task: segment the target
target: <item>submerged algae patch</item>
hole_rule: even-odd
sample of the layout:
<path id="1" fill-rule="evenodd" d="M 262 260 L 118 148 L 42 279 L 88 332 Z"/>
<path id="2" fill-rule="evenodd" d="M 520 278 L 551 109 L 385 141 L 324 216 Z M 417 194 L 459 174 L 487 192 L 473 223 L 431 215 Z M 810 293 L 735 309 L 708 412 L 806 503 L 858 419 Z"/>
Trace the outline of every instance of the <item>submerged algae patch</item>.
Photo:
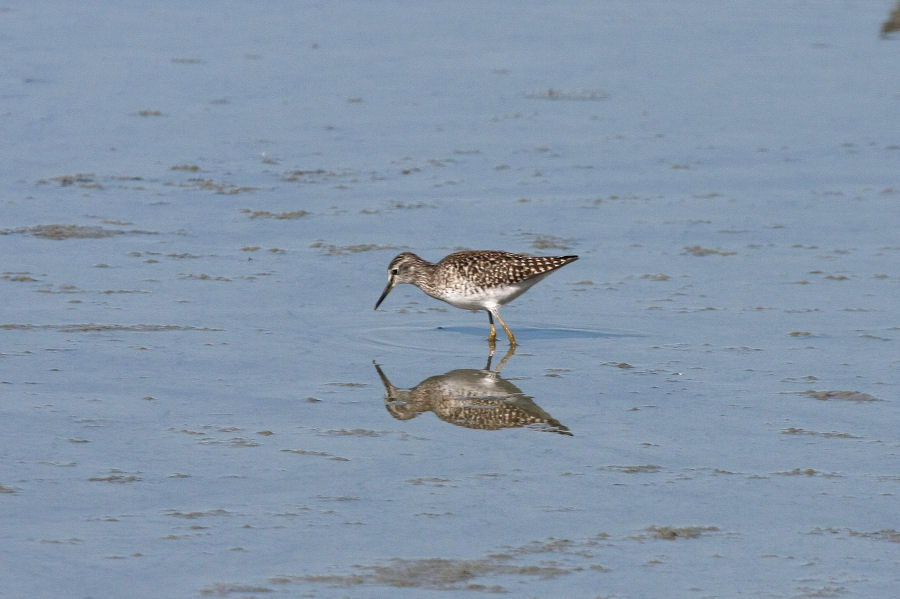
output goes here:
<path id="1" fill-rule="evenodd" d="M 98 226 L 91 226 L 68 224 L 50 224 L 46 225 L 38 225 L 14 229 L 0 230 L 0 234 L 20 234 L 31 235 L 38 238 L 56 240 L 79 239 L 96 239 L 112 237 L 125 234 L 155 234 L 151 231 L 135 230 L 111 229 Z"/>
<path id="2" fill-rule="evenodd" d="M 876 402 L 881 400 L 869 394 L 855 391 L 843 390 L 824 391 L 809 390 L 797 393 L 808 396 L 821 401 L 838 400 L 856 402 Z"/>

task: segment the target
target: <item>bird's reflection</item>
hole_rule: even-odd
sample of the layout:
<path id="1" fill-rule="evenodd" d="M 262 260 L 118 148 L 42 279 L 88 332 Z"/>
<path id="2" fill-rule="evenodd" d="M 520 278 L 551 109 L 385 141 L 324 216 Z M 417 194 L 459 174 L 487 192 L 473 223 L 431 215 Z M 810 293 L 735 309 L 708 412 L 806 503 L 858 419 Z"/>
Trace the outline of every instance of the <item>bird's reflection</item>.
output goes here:
<path id="1" fill-rule="evenodd" d="M 502 360 L 496 370 L 491 370 L 492 353 L 484 369 L 459 369 L 429 377 L 411 389 L 403 389 L 393 386 L 379 365 L 375 362 L 375 367 L 385 387 L 385 405 L 390 414 L 400 420 L 409 420 L 424 412 L 432 411 L 440 419 L 451 424 L 468 428 L 486 430 L 523 427 L 566 435 L 572 435 L 569 429 L 540 408 L 530 397 L 525 395 L 516 385 L 500 376 L 500 370 L 514 352 L 512 348 Z"/>

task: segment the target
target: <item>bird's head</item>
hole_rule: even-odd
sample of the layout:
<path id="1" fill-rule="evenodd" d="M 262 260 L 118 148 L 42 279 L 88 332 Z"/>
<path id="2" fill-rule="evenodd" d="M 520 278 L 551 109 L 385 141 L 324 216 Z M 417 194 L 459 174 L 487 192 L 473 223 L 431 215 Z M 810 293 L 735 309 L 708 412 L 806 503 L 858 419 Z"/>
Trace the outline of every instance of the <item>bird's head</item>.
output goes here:
<path id="1" fill-rule="evenodd" d="M 416 255 L 409 252 L 403 252 L 395 257 L 391 262 L 388 268 L 388 282 L 384 290 L 375 305 L 376 310 L 394 287 L 401 284 L 411 284 L 416 282 L 418 273 L 422 271 L 421 267 L 427 263 Z"/>

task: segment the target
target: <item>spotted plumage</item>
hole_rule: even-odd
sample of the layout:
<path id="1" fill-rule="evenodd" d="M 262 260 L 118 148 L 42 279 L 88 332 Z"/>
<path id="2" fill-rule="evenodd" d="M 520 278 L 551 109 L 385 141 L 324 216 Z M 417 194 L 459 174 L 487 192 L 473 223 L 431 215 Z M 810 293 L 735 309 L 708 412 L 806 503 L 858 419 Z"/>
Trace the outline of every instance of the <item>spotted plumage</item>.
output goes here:
<path id="1" fill-rule="evenodd" d="M 410 252 L 403 252 L 393 259 L 388 268 L 389 282 L 375 306 L 376 310 L 392 289 L 399 284 L 413 284 L 430 296 L 462 309 L 488 311 L 491 329 L 489 340 L 493 346 L 496 336 L 493 317 L 497 318 L 507 335 L 511 346 L 517 346 L 515 337 L 500 317 L 498 307 L 512 301 L 550 273 L 571 262 L 577 260 L 579 256 L 530 256 L 494 250 L 456 251 L 433 264 Z"/>
<path id="2" fill-rule="evenodd" d="M 443 421 L 459 426 L 475 429 L 489 430 L 524 427 L 571 436 L 570 430 L 546 412 L 512 382 L 500 377 L 499 373 L 490 370 L 460 369 L 451 371 L 445 374 L 432 376 L 410 389 L 394 387 L 379 365 L 374 365 L 385 387 L 385 406 L 392 416 L 400 420 L 408 420 L 430 411 Z"/>

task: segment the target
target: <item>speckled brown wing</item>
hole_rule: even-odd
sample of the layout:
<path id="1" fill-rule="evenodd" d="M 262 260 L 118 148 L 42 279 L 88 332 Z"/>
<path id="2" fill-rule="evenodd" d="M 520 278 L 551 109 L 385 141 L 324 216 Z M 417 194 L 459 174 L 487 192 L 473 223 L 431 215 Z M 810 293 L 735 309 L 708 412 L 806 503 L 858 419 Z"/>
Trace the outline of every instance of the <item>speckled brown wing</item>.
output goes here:
<path id="1" fill-rule="evenodd" d="M 578 256 L 530 256 L 495 250 L 476 250 L 453 253 L 447 256 L 436 264 L 438 268 L 448 274 L 453 273 L 457 277 L 462 277 L 478 287 L 487 288 L 521 282 L 537 276 L 546 274 L 578 259 Z"/>

